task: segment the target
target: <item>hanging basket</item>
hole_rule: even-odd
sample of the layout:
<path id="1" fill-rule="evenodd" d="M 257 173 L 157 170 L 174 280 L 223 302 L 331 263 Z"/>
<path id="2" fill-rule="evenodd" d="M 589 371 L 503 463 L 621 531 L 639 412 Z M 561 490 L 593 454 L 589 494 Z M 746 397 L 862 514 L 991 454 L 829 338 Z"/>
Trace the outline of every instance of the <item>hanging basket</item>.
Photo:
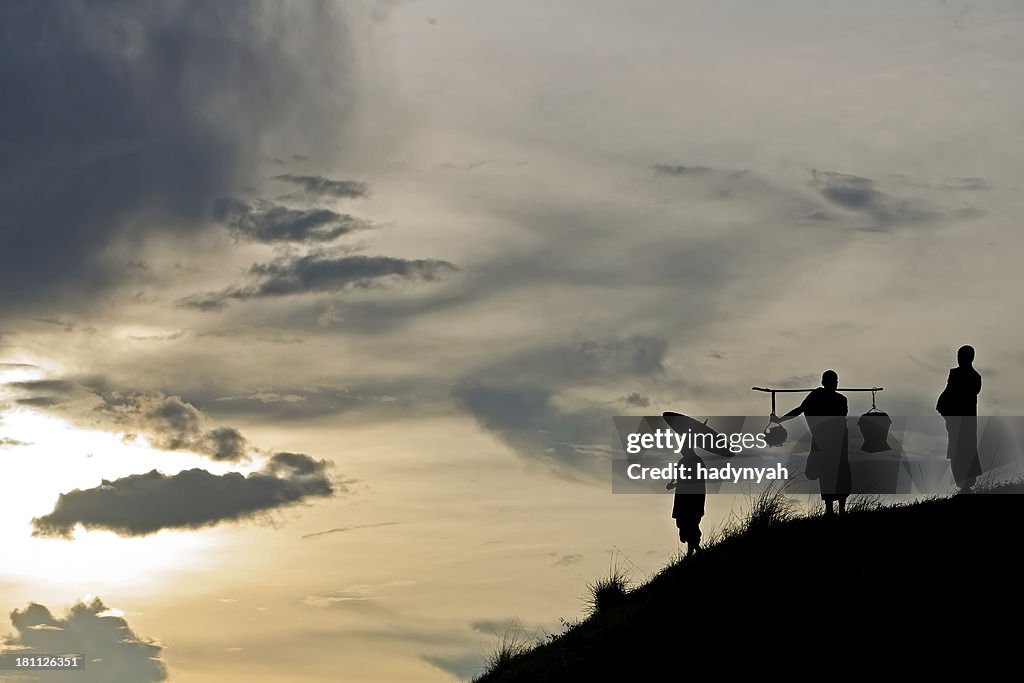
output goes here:
<path id="1" fill-rule="evenodd" d="M 788 431 L 781 425 L 770 425 L 765 428 L 764 432 L 765 440 L 769 447 L 780 447 L 785 443 L 788 437 Z"/>
<path id="2" fill-rule="evenodd" d="M 892 421 L 888 414 L 876 408 L 875 392 L 872 392 L 872 408 L 860 417 L 857 424 L 863 438 L 863 443 L 860 450 L 868 453 L 877 453 L 892 450 L 887 440 L 888 434 Z"/>

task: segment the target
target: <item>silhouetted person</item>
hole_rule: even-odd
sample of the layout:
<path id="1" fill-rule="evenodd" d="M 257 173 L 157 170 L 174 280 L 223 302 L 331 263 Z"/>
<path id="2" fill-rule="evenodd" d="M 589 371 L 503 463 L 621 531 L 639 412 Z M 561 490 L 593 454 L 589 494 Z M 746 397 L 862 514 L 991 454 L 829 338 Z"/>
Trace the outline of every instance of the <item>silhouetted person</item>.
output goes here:
<path id="1" fill-rule="evenodd" d="M 958 367 L 950 369 L 946 387 L 939 396 L 936 406 L 937 411 L 944 417 L 948 436 L 947 457 L 950 461 L 953 477 L 962 494 L 971 491 L 981 470 L 977 447 L 977 398 L 981 390 L 981 376 L 972 366 L 976 354 L 973 347 L 966 345 L 960 348 L 957 353 Z"/>
<path id="2" fill-rule="evenodd" d="M 680 475 L 672 482 L 666 485 L 666 489 L 675 491 L 672 515 L 676 522 L 680 541 L 687 544 L 687 556 L 693 555 L 700 547 L 701 536 L 700 523 L 705 511 L 706 483 L 703 478 L 698 476 L 697 465 L 704 466 L 704 462 L 691 447 L 684 450 L 678 463 Z"/>
<path id="3" fill-rule="evenodd" d="M 826 505 L 826 515 L 834 514 L 834 502 L 838 501 L 839 513 L 844 515 L 846 500 L 852 489 L 852 477 L 848 454 L 849 437 L 846 422 L 848 407 L 847 398 L 838 392 L 838 375 L 832 370 L 827 370 L 822 375 L 820 387 L 810 391 L 801 404 L 782 417 L 771 415 L 771 421 L 780 423 L 802 414 L 806 417 L 812 438 L 806 473 L 809 479 L 818 479 L 821 496 Z"/>

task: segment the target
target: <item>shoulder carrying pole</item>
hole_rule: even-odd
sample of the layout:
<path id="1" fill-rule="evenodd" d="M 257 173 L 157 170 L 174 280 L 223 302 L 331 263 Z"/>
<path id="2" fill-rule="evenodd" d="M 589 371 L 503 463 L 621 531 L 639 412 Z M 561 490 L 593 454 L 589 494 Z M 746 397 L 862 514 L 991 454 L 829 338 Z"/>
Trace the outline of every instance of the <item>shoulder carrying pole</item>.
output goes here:
<path id="1" fill-rule="evenodd" d="M 752 387 L 752 390 L 771 394 L 772 408 L 771 415 L 776 414 L 776 393 L 809 393 L 814 388 L 782 388 L 760 387 Z M 837 388 L 836 391 L 841 392 L 872 392 L 872 408 L 875 409 L 875 393 L 879 391 L 883 391 L 883 387 L 873 387 L 869 388 Z"/>

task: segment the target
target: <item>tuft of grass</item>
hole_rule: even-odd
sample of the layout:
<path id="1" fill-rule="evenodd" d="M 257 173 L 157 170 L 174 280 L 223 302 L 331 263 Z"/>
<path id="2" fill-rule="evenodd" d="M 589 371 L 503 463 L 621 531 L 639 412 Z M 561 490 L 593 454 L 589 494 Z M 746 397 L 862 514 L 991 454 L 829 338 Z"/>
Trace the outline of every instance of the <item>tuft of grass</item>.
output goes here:
<path id="1" fill-rule="evenodd" d="M 585 610 L 588 617 L 603 613 L 620 605 L 625 602 L 633 583 L 630 574 L 630 568 L 640 569 L 615 545 L 610 556 L 608 574 L 604 577 L 587 584 L 587 593 L 584 598 Z"/>
<path id="2" fill-rule="evenodd" d="M 741 532 L 750 534 L 762 532 L 774 528 L 791 521 L 798 516 L 795 503 L 787 495 L 783 486 L 769 485 L 753 499 L 750 507 L 741 523 Z"/>
<path id="3" fill-rule="evenodd" d="M 502 633 L 498 637 L 498 641 L 493 650 L 484 657 L 482 673 L 475 680 L 479 680 L 488 676 L 502 673 L 506 670 L 517 660 L 535 648 L 538 644 L 538 639 L 536 635 L 532 635 L 518 622 L 512 622 L 507 625 Z"/>
<path id="4" fill-rule="evenodd" d="M 878 494 L 867 493 L 861 494 L 854 494 L 849 497 L 846 504 L 846 511 L 849 513 L 876 510 L 885 506 L 882 496 Z"/>
<path id="5" fill-rule="evenodd" d="M 587 585 L 587 596 L 585 600 L 588 615 L 602 614 L 624 603 L 631 587 L 631 581 L 627 571 L 620 566 L 611 567 L 608 575 Z"/>

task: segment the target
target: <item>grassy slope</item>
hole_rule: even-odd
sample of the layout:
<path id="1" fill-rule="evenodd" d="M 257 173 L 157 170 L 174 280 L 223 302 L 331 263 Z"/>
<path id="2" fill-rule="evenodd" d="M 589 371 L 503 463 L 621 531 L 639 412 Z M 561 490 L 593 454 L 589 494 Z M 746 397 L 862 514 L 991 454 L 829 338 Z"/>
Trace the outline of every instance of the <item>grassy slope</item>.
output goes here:
<path id="1" fill-rule="evenodd" d="M 882 655 L 906 665 L 964 661 L 965 653 L 991 649 L 1009 623 L 1016 634 L 1024 615 L 1018 554 L 1021 547 L 1020 512 L 1024 500 L 1015 495 L 974 495 L 854 512 L 840 519 L 817 517 L 788 519 L 773 505 L 702 553 L 669 566 L 650 581 L 629 593 L 620 605 L 599 612 L 551 642 L 502 662 L 477 680 L 488 683 L 519 681 L 631 681 L 687 675 L 691 666 L 729 673 L 780 666 L 791 672 L 878 672 Z M 998 488 L 1001 493 L 1024 493 L 1024 484 Z"/>

